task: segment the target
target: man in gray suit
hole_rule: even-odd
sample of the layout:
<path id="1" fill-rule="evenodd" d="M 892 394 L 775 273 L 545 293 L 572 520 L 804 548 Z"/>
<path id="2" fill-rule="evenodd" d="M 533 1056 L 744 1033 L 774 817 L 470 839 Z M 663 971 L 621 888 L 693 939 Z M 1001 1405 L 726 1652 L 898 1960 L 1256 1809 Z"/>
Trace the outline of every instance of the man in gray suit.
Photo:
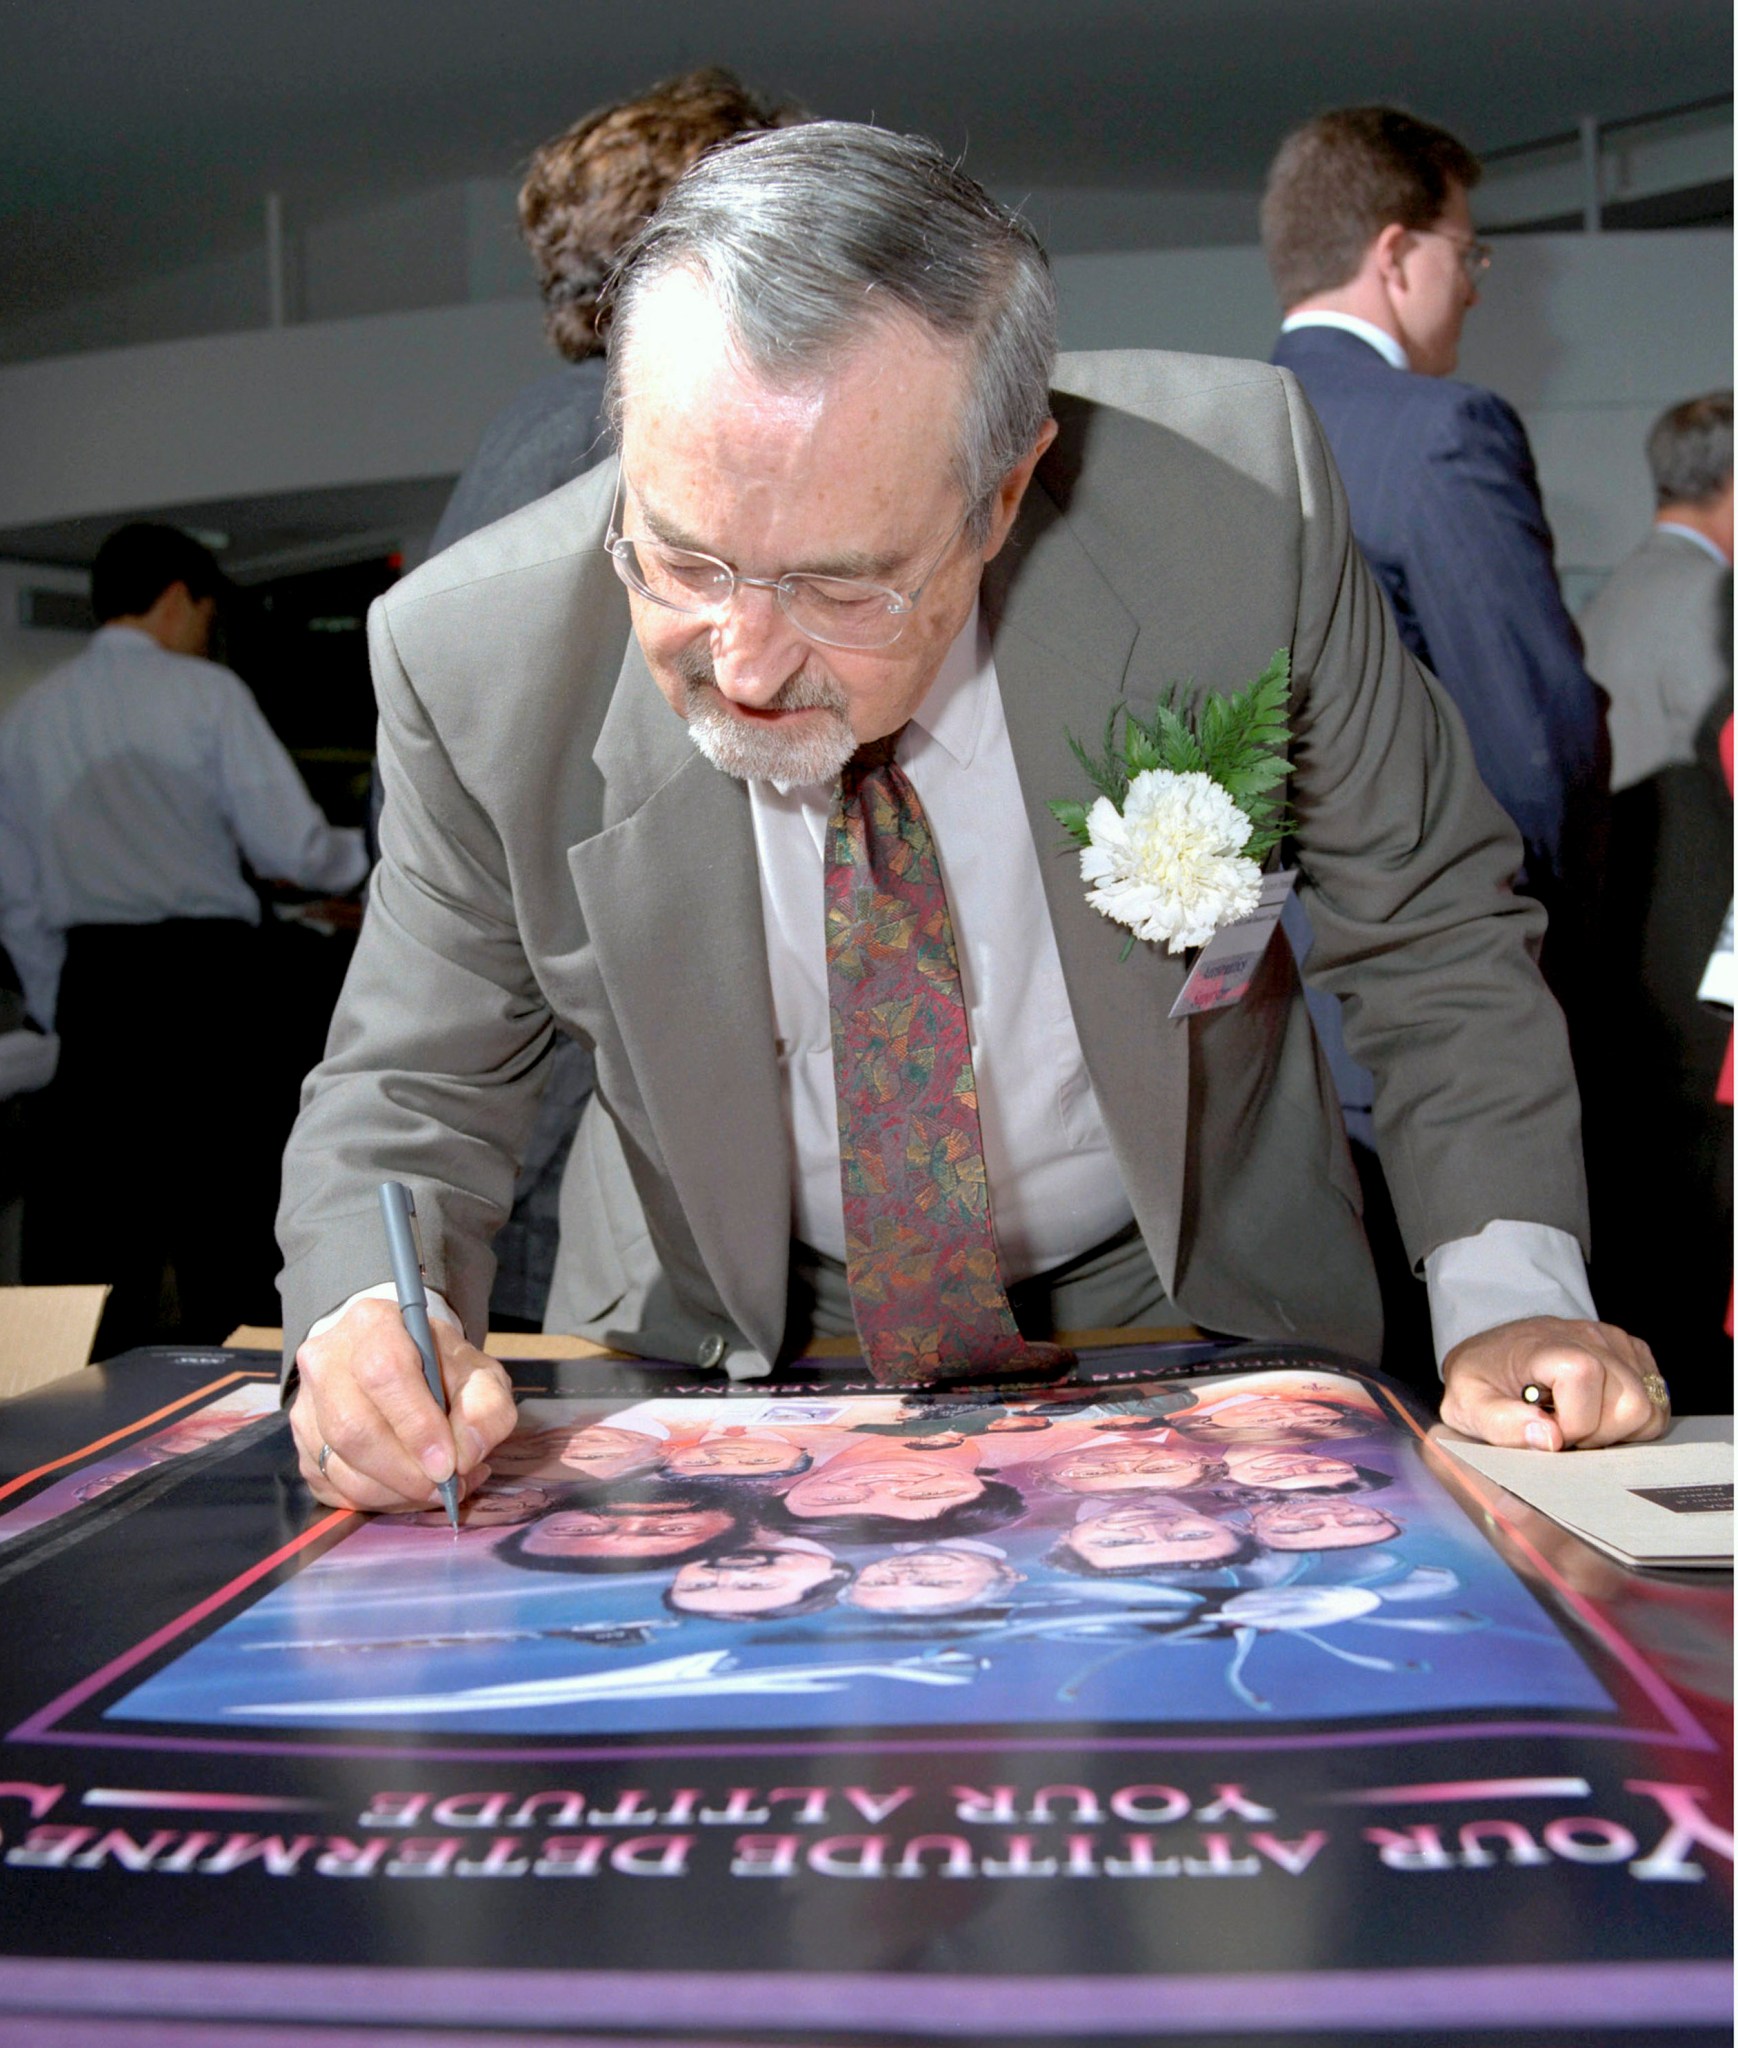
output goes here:
<path id="1" fill-rule="evenodd" d="M 622 461 L 457 546 L 399 586 L 372 619 L 389 805 L 364 941 L 285 1167 L 286 1339 L 301 1376 L 291 1415 L 305 1476 L 321 1498 L 373 1508 L 428 1497 L 430 1479 L 475 1475 L 514 1419 L 504 1374 L 479 1351 L 489 1252 L 554 1030 L 577 1034 L 596 1056 L 600 1181 L 619 1158 L 644 1223 L 597 1208 L 569 1219 L 595 1292 L 586 1328 L 650 1352 L 751 1373 L 850 1323 L 826 1030 L 821 883 L 830 791 L 864 743 L 888 738 L 937 835 L 960 949 L 1000 1275 L 1040 1325 L 1161 1320 L 1374 1353 L 1380 1320 L 1343 1134 L 1287 956 L 1273 947 L 1243 1002 L 1202 1018 L 1170 1020 L 1188 962 L 1147 945 L 1130 956 L 1055 847 L 1047 799 L 1086 794 L 1066 738 L 1186 677 L 1195 696 L 1240 686 L 1290 648 L 1292 797 L 1322 985 L 1348 996 L 1355 1046 L 1380 1076 L 1376 1115 L 1408 1241 L 1432 1283 L 1450 1419 L 1484 1436 L 1552 1448 L 1658 1434 L 1667 1406 L 1646 1348 L 1594 1319 L 1576 1240 L 1583 1229 L 1576 1100 L 1559 1018 L 1531 965 L 1539 914 L 1508 891 L 1516 841 L 1479 783 L 1454 709 L 1406 654 L 1358 555 L 1317 428 L 1290 380 L 1260 365 L 1140 356 L 1075 361 L 1052 394 L 1054 294 L 1036 242 L 931 145 L 839 123 L 759 137 L 690 172 L 625 259 L 611 353 Z M 441 1337 L 453 1424 L 439 1417 L 381 1283 L 373 1184 L 391 1174 L 415 1187 L 432 1284 L 452 1307 Z M 1520 1399 L 1530 1379 L 1553 1388 L 1554 1421 Z"/>
<path id="2" fill-rule="evenodd" d="M 1715 702 L 1730 699 L 1732 684 L 1732 569 L 1734 538 L 1733 402 L 1730 390 L 1706 394 L 1669 408 L 1651 428 L 1646 448 L 1656 496 L 1655 522 L 1644 543 L 1617 568 L 1581 617 L 1589 669 L 1611 694 L 1612 791 L 1624 791 L 1666 767 L 1693 763 L 1697 730 Z"/>
<path id="3" fill-rule="evenodd" d="M 1732 797 L 1719 763 L 1718 730 L 1732 712 L 1733 406 L 1729 389 L 1673 405 L 1653 424 L 1646 443 L 1657 508 L 1647 539 L 1616 569 L 1581 618 L 1590 669 L 1609 692 L 1613 795 L 1609 865 L 1601 935 L 1605 981 L 1596 1075 L 1589 1088 L 1588 1153 L 1593 1209 L 1600 1240 L 1625 1244 L 1626 1264 L 1607 1292 L 1626 1302 L 1628 1319 L 1674 1360 L 1674 1378 L 1695 1404 L 1721 1408 L 1730 1400 L 1732 1348 L 1724 1329 L 1732 1266 L 1732 1117 L 1715 1099 L 1729 1044 L 1729 1018 L 1698 999 L 1699 984 L 1733 896 Z M 1645 1275 L 1671 1271 L 1670 1288 L 1651 1287 Z"/>

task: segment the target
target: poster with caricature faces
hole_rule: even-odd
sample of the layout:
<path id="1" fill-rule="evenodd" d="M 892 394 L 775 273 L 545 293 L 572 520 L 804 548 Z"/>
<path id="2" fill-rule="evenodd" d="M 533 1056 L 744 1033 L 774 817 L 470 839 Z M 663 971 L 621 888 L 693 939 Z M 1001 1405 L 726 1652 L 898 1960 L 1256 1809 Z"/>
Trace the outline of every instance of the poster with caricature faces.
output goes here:
<path id="1" fill-rule="evenodd" d="M 305 1569 L 109 1707 L 114 1721 L 501 1736 L 1003 1724 L 1249 1724 L 1525 1709 L 1608 1711 L 1604 1689 L 1537 1602 L 1471 1530 L 1364 1387 L 1327 1374 L 1284 1370 L 1018 1396 L 787 1395 L 529 1401 L 454 1537 L 438 1511 L 359 1523 Z"/>
<path id="2" fill-rule="evenodd" d="M 600 2040 L 1104 2047 L 1143 2039 L 1621 2041 L 1730 2041 L 1729 1669 L 1719 1590 L 1648 1581 L 1480 1494 L 1380 1379 L 1297 1350 L 1126 1345 L 1086 1354 L 1066 1387 L 896 1394 L 839 1360 L 738 1390 L 631 1360 L 515 1366 L 521 1418 L 452 1532 L 439 1510 L 370 1518 L 319 1506 L 298 1480 L 269 1360 L 139 1355 L 11 1405 L 0 1448 L 0 2039 L 179 2039 L 190 2016 L 242 2040 L 262 2017 L 295 2038 Z"/>

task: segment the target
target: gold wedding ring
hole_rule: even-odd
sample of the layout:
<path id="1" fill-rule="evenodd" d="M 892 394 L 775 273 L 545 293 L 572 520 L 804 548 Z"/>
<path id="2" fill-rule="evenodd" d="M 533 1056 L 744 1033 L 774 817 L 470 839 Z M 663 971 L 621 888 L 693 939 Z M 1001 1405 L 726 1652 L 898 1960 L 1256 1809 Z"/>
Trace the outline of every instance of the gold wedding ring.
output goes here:
<path id="1" fill-rule="evenodd" d="M 1670 1403 L 1669 1391 L 1663 1377 L 1656 1371 L 1642 1373 L 1641 1379 L 1642 1387 L 1650 1402 L 1661 1411 L 1669 1409 Z"/>

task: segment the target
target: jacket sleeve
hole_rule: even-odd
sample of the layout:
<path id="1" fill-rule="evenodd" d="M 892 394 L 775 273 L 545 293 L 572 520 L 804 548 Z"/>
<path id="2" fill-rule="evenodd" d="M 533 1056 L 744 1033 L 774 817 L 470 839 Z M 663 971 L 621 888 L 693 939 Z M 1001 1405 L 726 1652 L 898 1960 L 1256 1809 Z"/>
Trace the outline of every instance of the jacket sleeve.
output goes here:
<path id="1" fill-rule="evenodd" d="M 1408 508 L 1408 593 L 1434 670 L 1463 714 L 1483 781 L 1520 828 L 1534 880 L 1565 871 L 1565 832 L 1577 795 L 1600 775 L 1601 717 L 1596 691 L 1584 667 L 1580 637 L 1563 604 L 1530 447 L 1518 415 L 1497 395 L 1468 386 L 1432 430 Z"/>
<path id="2" fill-rule="evenodd" d="M 381 853 L 360 938 L 323 1060 L 305 1086 L 301 1113 L 286 1153 L 279 1223 L 287 1359 L 315 1319 L 388 1274 L 377 1192 L 381 1180 L 394 1177 L 412 1187 L 430 1284 L 445 1294 L 474 1343 L 483 1339 L 494 1260 L 487 1243 L 507 1212 L 554 1032 L 551 1015 L 521 945 L 506 859 L 494 825 L 464 785 L 399 656 L 388 610 L 378 601 L 370 616 L 371 655 L 380 714 L 378 765 L 385 792 Z"/>
<path id="3" fill-rule="evenodd" d="M 1578 1103 L 1562 1017 L 1534 964 L 1545 917 L 1510 887 L 1518 850 L 1514 829 L 1479 779 L 1464 723 L 1444 688 L 1405 651 L 1392 615 L 1353 543 L 1345 497 L 1313 417 L 1290 376 L 1285 377 L 1301 502 L 1301 557 L 1294 642 L 1293 783 L 1302 897 L 1314 935 L 1308 979 L 1341 1000 L 1348 1048 L 1374 1074 L 1376 1138 L 1408 1251 L 1416 1265 L 1440 1244 L 1475 1235 L 1495 1218 L 1547 1224 L 1588 1241 Z"/>

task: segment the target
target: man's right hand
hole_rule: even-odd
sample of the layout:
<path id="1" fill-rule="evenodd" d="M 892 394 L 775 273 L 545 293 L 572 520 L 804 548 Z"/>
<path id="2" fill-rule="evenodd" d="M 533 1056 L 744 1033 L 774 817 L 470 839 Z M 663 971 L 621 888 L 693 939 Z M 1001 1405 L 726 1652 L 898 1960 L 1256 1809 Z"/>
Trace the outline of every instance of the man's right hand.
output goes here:
<path id="1" fill-rule="evenodd" d="M 289 1413 L 303 1477 L 317 1499 L 329 1505 L 374 1511 L 422 1508 L 438 1503 L 435 1485 L 456 1473 L 465 1494 L 488 1477 L 487 1455 L 516 1425 L 516 1409 L 506 1371 L 443 1319 L 430 1318 L 442 1371 L 450 1418 L 442 1416 L 425 1383 L 420 1357 L 394 1303 L 361 1298 L 326 1332 L 305 1342 L 297 1352 L 299 1387 Z M 320 1469 L 322 1447 L 329 1447 L 323 1474 Z"/>

